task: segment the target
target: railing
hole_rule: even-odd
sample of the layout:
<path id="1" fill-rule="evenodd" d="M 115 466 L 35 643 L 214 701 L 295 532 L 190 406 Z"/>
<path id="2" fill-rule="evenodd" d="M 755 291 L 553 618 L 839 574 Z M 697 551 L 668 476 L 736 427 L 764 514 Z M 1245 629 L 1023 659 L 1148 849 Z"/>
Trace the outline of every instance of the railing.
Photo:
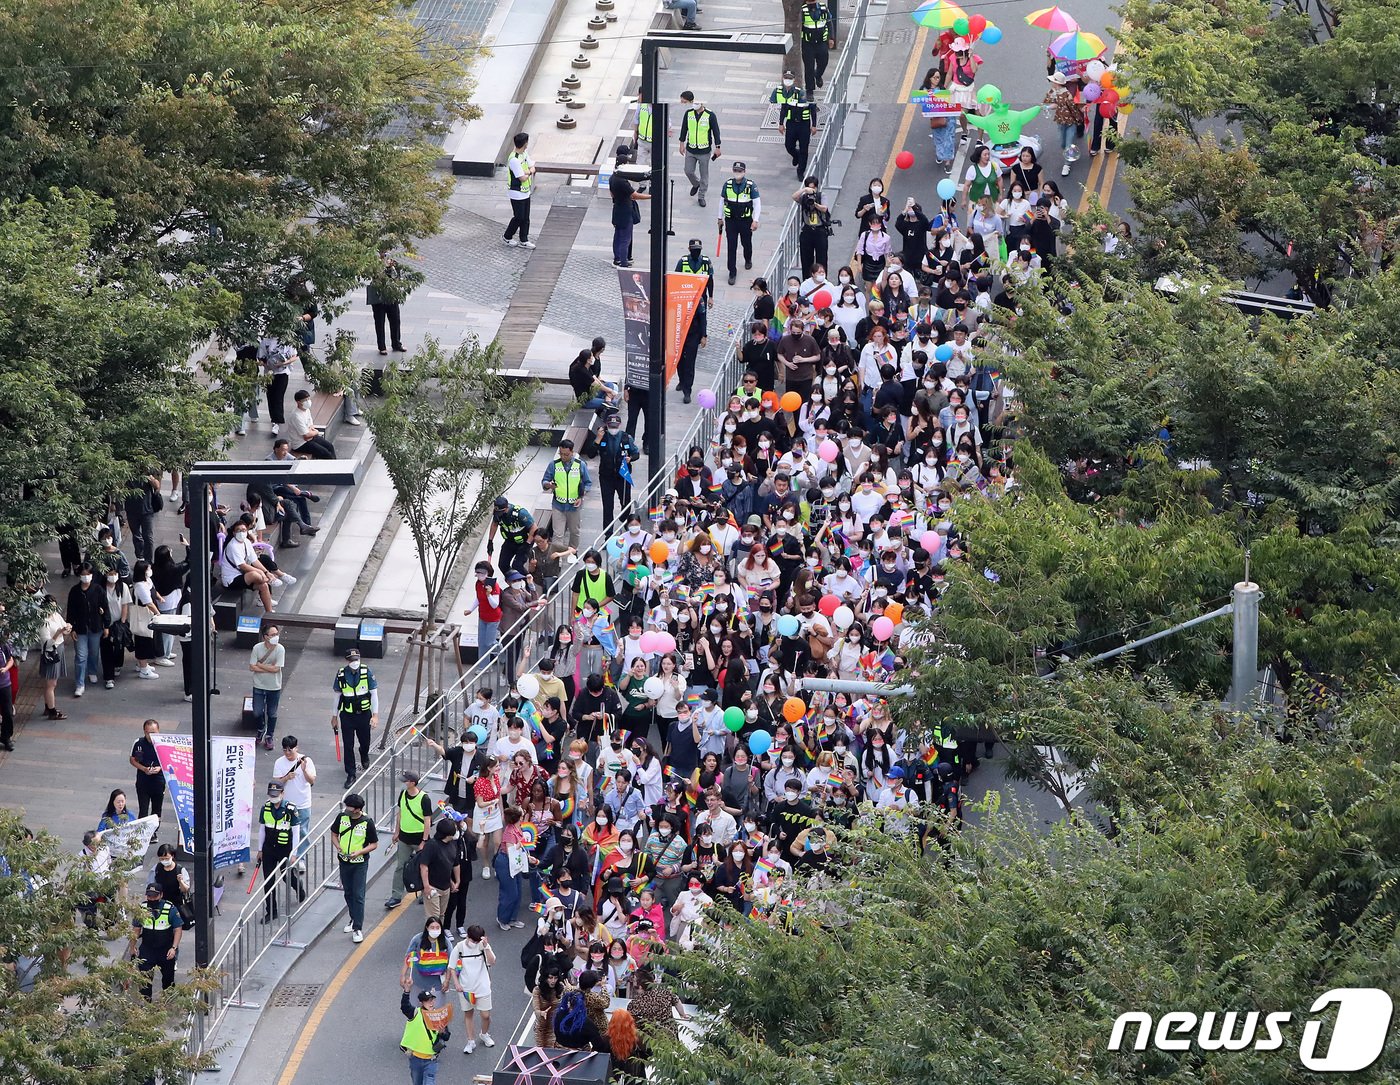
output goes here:
<path id="1" fill-rule="evenodd" d="M 188 1024 L 186 1049 L 197 1055 L 213 1050 L 215 1038 L 230 1009 L 257 1008 L 242 996 L 250 973 L 273 949 L 303 949 L 307 943 L 295 940 L 299 925 L 309 939 L 320 932 L 307 927 L 308 913 L 326 891 L 340 891 L 336 844 L 331 828 L 343 805 L 338 801 L 306 831 L 299 883 L 307 895 L 299 900 L 291 884 L 292 870 L 285 869 L 261 880 L 218 945 L 209 969 L 218 979 L 202 1012 L 193 1014 Z M 385 725 L 390 729 L 386 746 L 354 782 L 354 790 L 364 797 L 369 817 L 391 817 L 403 770 L 413 769 L 425 780 L 439 770 L 442 762 L 420 738 L 425 734 L 443 742 L 450 721 L 459 721 L 479 688 L 509 689 L 506 655 L 515 652 L 520 662 L 514 673 L 529 671 L 557 630 L 574 622 L 574 601 L 569 587 L 572 577 L 565 574 L 544 594 L 544 603 L 527 625 L 466 671 L 419 714 L 408 709 Z M 811 173 L 824 177 L 836 150 L 851 106 L 843 99 L 863 33 L 868 0 L 860 0 L 846 35 L 846 44 L 830 79 L 825 119 L 811 159 Z M 699 411 L 672 455 L 646 484 L 637 487 L 637 504 L 648 494 L 660 495 L 670 484 L 693 444 L 707 449 L 716 436 L 719 411 Z M 777 248 L 766 269 L 770 283 L 781 283 L 800 262 L 798 207 L 793 203 L 785 214 Z M 725 399 L 741 380 L 741 347 L 746 338 L 746 321 L 738 326 L 712 385 L 718 399 Z M 625 513 L 606 526 L 593 545 L 614 570 L 620 570 L 626 555 L 609 555 L 607 544 L 625 528 Z M 278 893 L 280 917 L 265 925 L 262 920 L 268 894 Z"/>

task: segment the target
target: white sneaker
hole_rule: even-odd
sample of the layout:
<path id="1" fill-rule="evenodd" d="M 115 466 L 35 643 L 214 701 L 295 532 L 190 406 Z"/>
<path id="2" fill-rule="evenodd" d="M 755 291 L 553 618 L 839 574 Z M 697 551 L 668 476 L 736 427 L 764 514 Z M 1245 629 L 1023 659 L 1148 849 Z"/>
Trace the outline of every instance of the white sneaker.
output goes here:
<path id="1" fill-rule="evenodd" d="M 280 576 L 280 580 L 288 584 L 295 584 L 298 578 L 288 573 L 283 572 L 279 574 Z"/>
<path id="2" fill-rule="evenodd" d="M 85 691 L 84 688 L 76 688 L 74 692 L 74 698 L 81 698 L 84 694 Z"/>
<path id="3" fill-rule="evenodd" d="M 343 928 L 343 933 L 352 934 L 355 929 L 353 923 L 347 923 Z"/>
<path id="4" fill-rule="evenodd" d="M 139 671 L 136 678 L 144 680 L 153 680 L 159 677 L 158 673 L 153 668 L 147 667 Z"/>
<path id="5" fill-rule="evenodd" d="M 494 1047 L 496 1044 L 488 1032 L 484 1032 L 480 1034 L 480 1042 L 486 1047 Z"/>
<path id="6" fill-rule="evenodd" d="M 520 243 L 517 239 L 513 238 L 505 239 L 504 243 L 508 247 L 519 247 Z"/>
<path id="7" fill-rule="evenodd" d="M 358 427 L 362 425 L 362 421 L 358 418 L 352 418 L 347 420 L 346 424 L 353 426 Z"/>
<path id="8" fill-rule="evenodd" d="M 473 1054 L 476 1048 L 476 1042 L 469 1039 L 463 1048 L 463 1054 Z"/>
<path id="9" fill-rule="evenodd" d="M 178 502 L 180 499 L 180 494 L 178 490 L 171 490 L 169 497 L 172 502 Z"/>
<path id="10" fill-rule="evenodd" d="M 536 249 L 536 243 L 532 241 L 525 241 L 521 243 L 521 247 L 529 249 Z"/>
<path id="11" fill-rule="evenodd" d="M 104 689 L 113 689 L 115 686 L 115 682 L 112 680 L 106 680 L 104 683 Z"/>
<path id="12" fill-rule="evenodd" d="M 482 878 L 485 880 L 490 880 L 492 876 L 490 867 L 483 867 L 482 874 Z"/>
<path id="13" fill-rule="evenodd" d="M 184 694 L 184 701 L 191 704 L 193 699 L 191 694 Z"/>
<path id="14" fill-rule="evenodd" d="M 1068 176 L 1071 171 L 1071 166 L 1067 163 L 1062 166 L 1061 176 Z"/>
<path id="15" fill-rule="evenodd" d="M 464 927 L 458 927 L 457 930 L 457 937 L 460 939 L 467 939 L 467 929 Z"/>
<path id="16" fill-rule="evenodd" d="M 279 433 L 279 424 L 273 423 L 270 428 L 273 436 L 277 436 Z"/>
<path id="17" fill-rule="evenodd" d="M 167 657 L 159 657 L 152 661 L 155 666 L 166 667 L 171 667 L 175 666 L 175 661 Z"/>
<path id="18" fill-rule="evenodd" d="M 362 942 L 364 938 L 362 931 L 358 929 L 353 931 L 352 937 L 352 941 L 356 943 Z"/>

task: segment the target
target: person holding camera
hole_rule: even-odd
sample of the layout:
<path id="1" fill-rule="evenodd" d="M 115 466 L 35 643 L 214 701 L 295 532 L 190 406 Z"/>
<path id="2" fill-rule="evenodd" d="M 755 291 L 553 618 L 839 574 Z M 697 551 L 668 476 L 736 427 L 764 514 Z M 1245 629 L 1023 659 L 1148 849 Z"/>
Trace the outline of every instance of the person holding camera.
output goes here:
<path id="1" fill-rule="evenodd" d="M 629 147 L 624 146 L 617 149 L 615 166 L 609 182 L 609 190 L 612 201 L 613 253 L 613 266 L 618 267 L 631 267 L 634 228 L 641 220 L 641 212 L 637 202 L 651 200 L 651 195 L 632 183 L 621 168 L 633 162 L 633 153 Z"/>
<path id="2" fill-rule="evenodd" d="M 416 1010 L 405 993 L 400 1007 L 407 1020 L 401 1039 L 401 1049 L 408 1055 L 411 1085 L 435 1085 L 439 1055 L 450 1041 L 450 1026 L 453 1010 L 450 1002 L 440 1007 L 436 988 L 420 991 Z"/>
<path id="3" fill-rule="evenodd" d="M 273 779 L 285 789 L 287 803 L 294 808 L 294 820 L 299 830 L 299 841 L 296 849 L 299 860 L 303 858 L 309 845 L 308 836 L 311 819 L 312 788 L 317 778 L 316 768 L 312 759 L 299 753 L 297 736 L 288 734 L 281 739 L 282 755 L 275 761 L 272 769 Z M 304 863 L 299 863 L 299 868 L 304 870 Z"/>
<path id="4" fill-rule="evenodd" d="M 800 206 L 801 226 L 799 237 L 800 262 L 804 278 L 810 276 L 817 265 L 826 266 L 828 262 L 828 240 L 832 232 L 832 223 L 829 208 L 821 202 L 818 177 L 808 176 L 799 190 L 793 194 L 792 200 Z"/>

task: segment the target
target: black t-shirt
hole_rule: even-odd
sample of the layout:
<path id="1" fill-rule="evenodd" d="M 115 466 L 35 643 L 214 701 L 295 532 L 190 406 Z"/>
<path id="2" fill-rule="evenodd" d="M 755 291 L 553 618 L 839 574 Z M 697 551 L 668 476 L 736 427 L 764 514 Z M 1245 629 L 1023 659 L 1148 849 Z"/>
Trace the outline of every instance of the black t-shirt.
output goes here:
<path id="1" fill-rule="evenodd" d="M 612 221 L 614 225 L 624 225 L 633 221 L 633 207 L 635 203 L 632 196 L 636 189 L 626 177 L 615 169 L 609 181 L 609 189 L 612 200 Z"/>
<path id="2" fill-rule="evenodd" d="M 147 736 L 144 735 L 134 743 L 131 754 L 143 767 L 158 767 L 160 763 L 154 746 Z M 137 791 L 149 794 L 162 794 L 166 787 L 163 773 L 149 774 L 142 772 L 137 776 Z"/>
<path id="3" fill-rule="evenodd" d="M 434 839 L 427 842 L 418 855 L 417 860 L 419 864 L 428 866 L 428 883 L 433 889 L 446 890 L 451 886 L 453 870 L 459 858 L 455 845 L 446 845 Z"/>

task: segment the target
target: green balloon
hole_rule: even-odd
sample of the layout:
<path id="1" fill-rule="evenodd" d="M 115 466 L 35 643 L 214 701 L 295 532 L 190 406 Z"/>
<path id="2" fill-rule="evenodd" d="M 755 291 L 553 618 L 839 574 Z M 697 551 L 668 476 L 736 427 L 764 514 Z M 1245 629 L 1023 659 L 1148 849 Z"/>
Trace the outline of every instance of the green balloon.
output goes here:
<path id="1" fill-rule="evenodd" d="M 977 93 L 976 97 L 979 102 L 984 104 L 993 105 L 999 104 L 1002 100 L 1002 93 L 998 87 L 991 84 L 986 84 Z"/>
<path id="2" fill-rule="evenodd" d="M 960 37 L 967 37 L 970 32 L 970 24 L 968 18 L 964 17 L 960 17 L 954 21 L 952 29 Z"/>
<path id="3" fill-rule="evenodd" d="M 743 709 L 733 706 L 725 710 L 723 717 L 723 721 L 728 730 L 732 732 L 738 732 L 743 726 L 746 721 L 746 715 Z"/>

